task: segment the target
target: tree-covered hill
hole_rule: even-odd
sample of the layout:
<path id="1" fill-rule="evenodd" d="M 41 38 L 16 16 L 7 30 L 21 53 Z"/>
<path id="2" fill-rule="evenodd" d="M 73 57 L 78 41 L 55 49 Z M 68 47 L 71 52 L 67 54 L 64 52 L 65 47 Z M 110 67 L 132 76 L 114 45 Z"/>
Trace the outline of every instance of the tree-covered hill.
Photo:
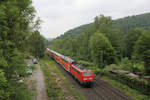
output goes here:
<path id="1" fill-rule="evenodd" d="M 114 20 L 113 21 L 113 26 L 114 28 L 118 28 L 122 29 L 124 33 L 130 32 L 129 31 L 130 29 L 135 28 L 139 28 L 148 29 L 150 26 L 150 13 L 144 13 L 146 14 L 135 15 L 122 18 Z M 73 29 L 70 30 L 66 32 L 62 35 L 59 37 L 62 38 L 68 36 L 74 37 L 79 34 L 85 31 L 85 29 L 86 29 L 92 25 L 92 23 L 87 24 L 83 25 L 82 25 Z"/>
<path id="2" fill-rule="evenodd" d="M 146 14 L 136 15 L 130 16 L 123 18 L 118 19 L 113 22 L 113 27 L 118 28 L 116 27 L 123 29 L 123 30 L 125 33 L 130 32 L 128 31 L 132 28 L 139 28 L 148 29 L 150 26 L 150 13 L 144 13 Z"/>

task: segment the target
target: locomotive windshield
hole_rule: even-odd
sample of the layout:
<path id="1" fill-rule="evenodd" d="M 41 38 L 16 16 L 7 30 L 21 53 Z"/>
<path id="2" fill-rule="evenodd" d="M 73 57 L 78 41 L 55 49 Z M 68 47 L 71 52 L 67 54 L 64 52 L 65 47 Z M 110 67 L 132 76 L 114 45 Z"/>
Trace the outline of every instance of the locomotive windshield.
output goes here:
<path id="1" fill-rule="evenodd" d="M 84 71 L 83 76 L 92 76 L 92 72 L 85 72 Z"/>

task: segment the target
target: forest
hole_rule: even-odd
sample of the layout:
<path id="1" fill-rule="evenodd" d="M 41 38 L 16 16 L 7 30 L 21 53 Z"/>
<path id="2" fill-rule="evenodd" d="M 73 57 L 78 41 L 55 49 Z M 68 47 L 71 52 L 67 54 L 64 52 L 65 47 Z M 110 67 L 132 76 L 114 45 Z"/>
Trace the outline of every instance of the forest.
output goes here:
<path id="1" fill-rule="evenodd" d="M 27 63 L 25 60 L 29 58 L 29 56 L 33 56 L 37 58 L 43 57 L 44 53 L 45 42 L 45 38 L 41 35 L 39 31 L 41 20 L 35 16 L 35 10 L 33 6 L 32 5 L 32 1 L 30 0 L 0 0 L 0 100 L 29 100 L 31 96 L 30 92 L 24 82 L 20 82 L 20 80 L 26 78 L 27 76 Z"/>
<path id="2" fill-rule="evenodd" d="M 150 13 L 145 13 L 147 14 L 143 14 L 114 20 L 109 16 L 100 15 L 95 17 L 94 22 L 86 25 L 84 25 L 68 31 L 65 34 L 58 37 L 51 42 L 49 46 L 52 49 L 56 51 L 72 58 L 76 60 L 85 61 L 94 64 L 93 66 L 99 68 L 103 68 L 111 66 L 112 64 L 115 65 L 116 70 L 117 69 L 121 69 L 129 71 L 135 73 L 141 73 L 147 76 L 150 72 L 150 28 L 149 30 L 150 24 L 149 20 L 150 18 Z"/>

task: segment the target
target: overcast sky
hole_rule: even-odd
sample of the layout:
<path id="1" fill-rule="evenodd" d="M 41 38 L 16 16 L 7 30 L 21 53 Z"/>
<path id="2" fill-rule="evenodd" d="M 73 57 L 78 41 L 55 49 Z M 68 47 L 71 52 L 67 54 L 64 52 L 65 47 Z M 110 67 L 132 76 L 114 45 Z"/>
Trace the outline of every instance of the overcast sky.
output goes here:
<path id="1" fill-rule="evenodd" d="M 95 16 L 102 14 L 107 15 L 105 16 L 110 16 L 114 19 L 119 18 L 126 16 L 133 15 L 141 14 L 143 13 L 150 12 L 150 0 L 33 0 L 33 5 L 35 8 L 37 12 L 37 16 L 39 16 L 43 22 L 41 26 L 41 34 L 45 36 L 47 38 L 52 38 L 56 37 L 70 29 L 74 28 L 83 24 L 87 24 L 88 23 L 93 22 Z"/>

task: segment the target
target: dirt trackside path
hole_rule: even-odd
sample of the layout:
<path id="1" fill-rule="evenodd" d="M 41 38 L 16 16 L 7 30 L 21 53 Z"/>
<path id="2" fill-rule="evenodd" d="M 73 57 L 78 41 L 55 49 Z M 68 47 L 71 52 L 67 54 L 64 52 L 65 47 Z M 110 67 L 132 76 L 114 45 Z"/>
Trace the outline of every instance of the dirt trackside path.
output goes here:
<path id="1" fill-rule="evenodd" d="M 34 99 L 32 100 L 48 100 L 48 98 L 45 85 L 44 77 L 39 65 L 37 63 L 36 68 L 37 66 L 36 70 L 34 70 L 32 75 L 28 78 L 27 85 L 28 83 L 29 88 L 35 88 L 36 94 Z M 34 80 L 34 85 L 33 83 Z"/>

